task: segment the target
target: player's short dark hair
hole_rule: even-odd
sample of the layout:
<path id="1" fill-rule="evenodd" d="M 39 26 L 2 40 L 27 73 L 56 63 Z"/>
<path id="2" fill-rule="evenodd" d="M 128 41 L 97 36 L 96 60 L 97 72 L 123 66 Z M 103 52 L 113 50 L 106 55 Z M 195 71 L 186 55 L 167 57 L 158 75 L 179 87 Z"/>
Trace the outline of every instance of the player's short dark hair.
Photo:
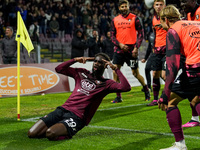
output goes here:
<path id="1" fill-rule="evenodd" d="M 101 56 L 105 58 L 105 60 L 110 61 L 111 61 L 109 56 L 107 54 L 103 53 L 99 53 L 95 55 L 95 59 L 97 56 Z"/>
<path id="2" fill-rule="evenodd" d="M 119 0 L 118 6 L 120 6 L 124 3 L 128 4 L 129 6 L 129 1 L 127 0 Z"/>

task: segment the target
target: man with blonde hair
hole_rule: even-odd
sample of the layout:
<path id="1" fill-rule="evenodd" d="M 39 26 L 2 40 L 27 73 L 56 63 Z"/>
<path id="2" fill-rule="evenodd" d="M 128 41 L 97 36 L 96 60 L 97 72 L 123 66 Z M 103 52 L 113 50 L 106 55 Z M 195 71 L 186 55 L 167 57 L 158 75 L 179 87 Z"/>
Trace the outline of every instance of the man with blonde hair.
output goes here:
<path id="1" fill-rule="evenodd" d="M 168 30 L 166 40 L 166 78 L 164 90 L 162 95 L 159 101 L 159 108 L 166 111 L 168 123 L 175 138 L 175 144 L 171 147 L 161 150 L 187 150 L 185 142 L 182 128 L 182 124 L 181 115 L 179 110 L 177 106 L 180 101 L 187 98 L 195 108 L 199 116 L 200 114 L 200 54 L 199 44 L 200 42 L 199 36 L 200 26 L 199 22 L 195 21 L 186 21 L 180 20 L 180 14 L 177 8 L 172 5 L 169 5 L 163 9 L 160 14 L 161 18 L 161 24 L 164 29 Z M 180 62 L 181 54 L 185 56 L 186 58 L 185 64 L 186 68 L 185 70 L 181 69 L 182 73 L 177 77 L 178 72 L 180 67 Z"/>

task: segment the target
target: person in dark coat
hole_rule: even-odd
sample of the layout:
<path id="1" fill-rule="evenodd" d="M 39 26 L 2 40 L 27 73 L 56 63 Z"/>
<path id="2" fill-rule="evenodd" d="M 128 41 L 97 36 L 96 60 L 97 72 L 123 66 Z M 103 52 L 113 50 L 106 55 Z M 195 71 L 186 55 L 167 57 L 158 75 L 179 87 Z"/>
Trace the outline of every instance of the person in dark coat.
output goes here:
<path id="1" fill-rule="evenodd" d="M 71 58 L 80 57 L 84 56 L 84 50 L 88 48 L 86 37 L 84 37 L 83 32 L 81 29 L 77 29 L 71 43 L 72 47 L 71 52 Z"/>
<path id="2" fill-rule="evenodd" d="M 103 37 L 101 37 L 101 44 L 102 52 L 107 54 L 110 58 L 112 60 L 113 59 L 114 49 L 114 44 L 111 39 L 111 32 L 109 31 L 108 30 L 106 39 L 103 40 Z"/>
<path id="3" fill-rule="evenodd" d="M 89 52 L 89 57 L 93 57 L 98 53 L 100 52 L 100 42 L 98 34 L 98 31 L 94 29 L 92 33 L 92 38 L 91 36 L 88 40 Z"/>
<path id="4" fill-rule="evenodd" d="M 11 26 L 7 26 L 6 29 L 5 34 L 5 38 L 3 38 L 1 48 L 2 54 L 3 64 L 17 64 L 17 41 L 16 43 L 14 32 L 12 27 Z"/>

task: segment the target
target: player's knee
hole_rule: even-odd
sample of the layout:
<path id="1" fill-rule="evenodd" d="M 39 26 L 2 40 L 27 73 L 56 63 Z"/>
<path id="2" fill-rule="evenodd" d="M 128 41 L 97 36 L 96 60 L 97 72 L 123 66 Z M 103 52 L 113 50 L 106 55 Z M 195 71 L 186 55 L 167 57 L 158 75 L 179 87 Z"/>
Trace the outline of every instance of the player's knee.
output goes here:
<path id="1" fill-rule="evenodd" d="M 37 133 L 33 130 L 31 128 L 28 132 L 28 137 L 31 138 L 35 138 L 37 135 Z"/>
<path id="2" fill-rule="evenodd" d="M 50 140 L 55 140 L 57 137 L 55 131 L 50 128 L 48 129 L 47 129 L 46 133 L 46 137 Z"/>

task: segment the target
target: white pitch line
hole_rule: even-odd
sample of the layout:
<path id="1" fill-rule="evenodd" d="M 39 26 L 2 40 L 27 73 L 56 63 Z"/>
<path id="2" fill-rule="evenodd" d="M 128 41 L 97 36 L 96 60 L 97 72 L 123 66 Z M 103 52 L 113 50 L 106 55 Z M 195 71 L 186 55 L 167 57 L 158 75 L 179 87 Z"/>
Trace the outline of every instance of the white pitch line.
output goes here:
<path id="1" fill-rule="evenodd" d="M 22 121 L 33 122 L 37 121 L 40 117 L 36 117 L 32 118 L 22 119 Z"/>
<path id="2" fill-rule="evenodd" d="M 131 105 L 127 106 L 116 107 L 101 109 L 96 110 L 98 111 L 102 111 L 111 110 L 118 109 L 131 107 L 135 107 L 139 106 L 146 105 L 146 103 L 142 103 L 142 104 Z M 32 118 L 22 119 L 22 121 L 26 121 L 33 122 L 37 121 L 40 117 L 36 117 Z"/>
<path id="3" fill-rule="evenodd" d="M 142 103 L 142 104 L 131 105 L 127 106 L 115 107 L 102 109 L 98 109 L 97 111 L 103 111 L 108 110 L 119 109 L 123 108 L 134 107 L 138 106 L 147 105 L 146 103 Z"/>
<path id="4" fill-rule="evenodd" d="M 100 129 L 115 130 L 126 131 L 138 133 L 152 134 L 155 135 L 171 136 L 175 136 L 171 133 L 166 133 L 158 132 L 148 131 L 136 130 L 132 129 L 120 128 L 113 127 L 101 126 L 88 125 L 88 127 Z M 33 117 L 35 118 L 22 119 L 22 121 L 35 122 L 41 117 Z M 185 138 L 196 139 L 196 140 L 200 140 L 200 137 L 196 136 L 184 135 Z M 121 108 L 126 108 L 126 106 L 124 107 L 115 107 L 116 109 Z M 109 109 L 103 109 L 106 110 L 111 110 Z M 128 107 L 134 107 L 132 106 L 134 105 L 130 106 Z M 138 105 L 136 106 L 141 106 L 139 105 Z M 101 109 L 100 111 L 102 111 Z"/>
<path id="5" fill-rule="evenodd" d="M 89 125 L 88 127 L 100 129 L 115 130 L 126 131 L 138 133 L 142 133 L 149 134 L 158 135 L 171 136 L 175 136 L 173 134 L 169 133 L 163 133 L 161 132 L 157 133 L 159 132 L 148 131 L 136 130 L 132 129 L 120 128 L 113 127 L 101 126 L 97 126 Z M 196 139 L 196 140 L 200 140 L 200 137 L 196 136 L 184 135 L 185 138 Z"/>
<path id="6" fill-rule="evenodd" d="M 161 133 L 151 131 L 147 131 L 137 130 L 132 129 L 120 128 L 113 127 L 101 126 L 97 126 L 89 125 L 88 127 L 100 129 L 114 130 L 127 131 L 131 132 L 140 133 L 151 134 L 156 135 L 171 136 L 175 136 L 171 133 L 163 133 L 159 132 Z M 125 108 L 131 107 L 135 107 L 145 105 L 147 104 L 145 103 L 141 104 L 131 105 L 127 106 L 115 107 L 103 109 L 96 110 L 98 111 L 102 111 L 111 110 Z M 33 117 L 35 118 L 22 119 L 22 121 L 35 122 L 41 117 Z M 200 140 L 200 137 L 196 136 L 184 135 L 185 138 L 195 139 Z"/>
<path id="7" fill-rule="evenodd" d="M 155 135 L 171 136 L 175 136 L 173 134 L 169 133 L 163 133 L 159 132 L 161 133 L 150 131 L 134 130 L 134 129 L 118 128 L 114 127 L 100 126 L 88 125 L 87 127 L 95 128 L 99 129 L 114 130 L 126 131 L 138 133 L 152 134 Z M 41 117 L 33 117 L 35 118 L 22 119 L 22 121 L 35 122 Z M 200 140 L 200 137 L 196 136 L 184 135 L 185 138 L 196 139 L 196 140 Z"/>

